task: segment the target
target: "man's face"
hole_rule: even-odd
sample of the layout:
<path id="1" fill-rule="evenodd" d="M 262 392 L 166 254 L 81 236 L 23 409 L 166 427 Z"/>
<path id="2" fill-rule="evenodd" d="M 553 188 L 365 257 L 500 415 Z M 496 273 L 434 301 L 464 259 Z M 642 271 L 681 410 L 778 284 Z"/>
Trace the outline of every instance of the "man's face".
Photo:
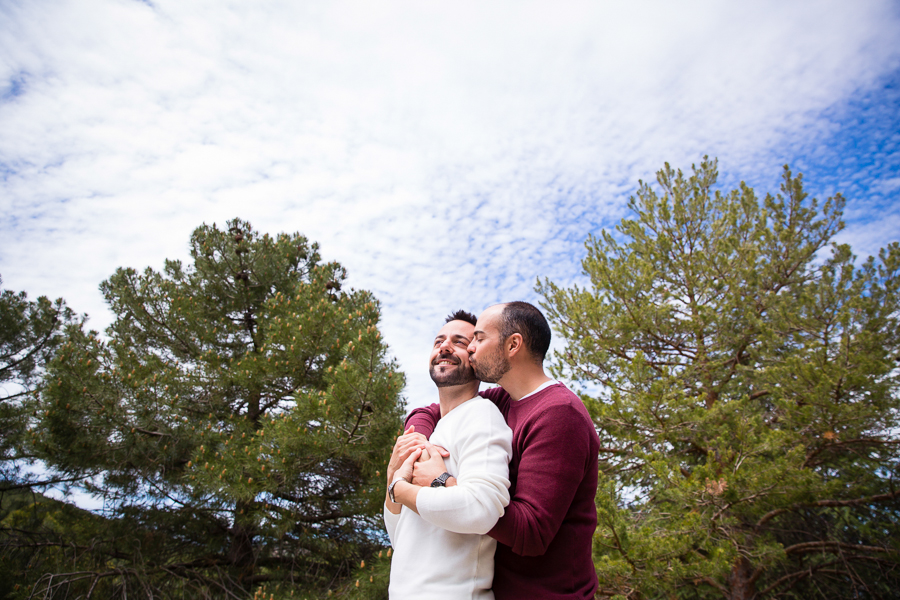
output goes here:
<path id="1" fill-rule="evenodd" d="M 496 383 L 510 370 L 510 363 L 505 355 L 498 325 L 504 305 L 499 305 L 488 308 L 480 315 L 474 328 L 474 339 L 468 347 L 469 361 L 474 369 L 476 377 L 482 381 L 490 383 Z"/>
<path id="2" fill-rule="evenodd" d="M 454 386 L 469 383 L 477 379 L 470 363 L 467 348 L 473 338 L 474 326 L 467 322 L 458 320 L 448 322 L 442 327 L 435 339 L 430 357 L 429 368 L 431 378 L 438 387 Z"/>

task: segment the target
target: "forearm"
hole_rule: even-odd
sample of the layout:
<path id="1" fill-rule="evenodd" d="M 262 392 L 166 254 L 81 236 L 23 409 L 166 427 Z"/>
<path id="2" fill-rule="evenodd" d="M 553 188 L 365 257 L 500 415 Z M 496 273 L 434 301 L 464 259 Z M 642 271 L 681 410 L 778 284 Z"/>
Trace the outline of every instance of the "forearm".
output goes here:
<path id="1" fill-rule="evenodd" d="M 421 488 L 406 481 L 401 479 L 395 484 L 393 489 L 395 502 L 391 502 L 388 496 L 387 503 L 388 509 L 394 514 L 399 514 L 402 506 L 414 511 L 418 514 L 417 503 L 417 498 Z"/>
<path id="2" fill-rule="evenodd" d="M 387 482 L 385 500 L 385 508 L 392 514 L 399 515 L 402 504 L 391 500 L 391 483 L 398 477 L 412 482 L 411 471 L 412 467 L 408 462 L 414 456 L 428 456 L 423 444 L 428 442 L 421 434 L 415 433 L 413 427 L 408 427 L 403 435 L 399 436 L 394 446 L 391 457 L 387 466 Z M 406 475 L 398 475 L 398 469 L 405 469 Z"/>
<path id="3" fill-rule="evenodd" d="M 456 409 L 467 411 L 464 419 L 457 418 L 443 435 L 453 435 L 456 463 L 453 469 L 456 477 L 450 477 L 442 487 L 432 488 L 432 482 L 448 470 L 440 457 L 434 456 L 428 461 L 415 464 L 413 483 L 423 486 L 417 500 L 417 509 L 422 518 L 434 525 L 456 533 L 473 534 L 484 534 L 492 528 L 503 513 L 509 501 L 509 473 L 508 464 L 511 454 L 512 433 L 498 410 L 488 402 L 479 398 L 471 401 Z"/>
<path id="4" fill-rule="evenodd" d="M 446 488 L 422 488 L 417 499 L 417 506 L 420 516 L 431 524 L 456 533 L 469 534 L 487 534 L 503 514 L 504 508 L 509 503 L 509 496 L 507 488 L 508 480 L 500 477 L 488 476 L 466 479 L 457 485 Z"/>

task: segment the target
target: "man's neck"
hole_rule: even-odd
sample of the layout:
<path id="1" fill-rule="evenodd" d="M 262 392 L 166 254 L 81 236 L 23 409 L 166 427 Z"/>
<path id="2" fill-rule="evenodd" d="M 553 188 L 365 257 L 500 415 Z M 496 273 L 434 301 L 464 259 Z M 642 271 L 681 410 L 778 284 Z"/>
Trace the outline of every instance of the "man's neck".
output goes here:
<path id="1" fill-rule="evenodd" d="M 517 368 L 510 369 L 498 382 L 514 401 L 518 401 L 523 397 L 529 394 L 551 379 L 545 374 L 542 366 L 535 363 L 522 365 Z"/>
<path id="2" fill-rule="evenodd" d="M 438 388 L 439 394 L 439 399 L 442 417 L 446 416 L 449 412 L 463 403 L 473 398 L 477 395 L 480 382 L 476 381 L 465 385 L 442 387 Z"/>

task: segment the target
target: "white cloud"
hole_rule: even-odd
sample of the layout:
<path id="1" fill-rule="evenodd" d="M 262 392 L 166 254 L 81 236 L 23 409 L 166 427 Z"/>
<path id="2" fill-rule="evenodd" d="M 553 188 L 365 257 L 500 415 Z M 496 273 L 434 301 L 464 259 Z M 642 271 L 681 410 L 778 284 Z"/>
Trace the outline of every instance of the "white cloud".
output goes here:
<path id="1" fill-rule="evenodd" d="M 642 2 L 626 5 L 586 2 L 423 3 L 419 2 L 205 2 L 110 0 L 4 2 L 0 12 L 0 133 L 1 272 L 6 287 L 65 298 L 100 328 L 109 321 L 96 286 L 119 266 L 160 267 L 164 258 L 185 258 L 188 236 L 196 225 L 241 216 L 263 231 L 299 231 L 321 243 L 324 258 L 340 260 L 349 270 L 352 286 L 372 289 L 383 302 L 385 335 L 408 375 L 411 405 L 423 404 L 435 397 L 424 366 L 430 340 L 445 314 L 459 306 L 478 311 L 489 303 L 517 298 L 536 300 L 532 287 L 538 275 L 565 282 L 577 279 L 585 235 L 620 219 L 625 198 L 667 160 L 683 168 L 709 153 L 732 178 L 774 181 L 797 141 L 826 140 L 836 127 L 822 112 L 874 87 L 900 65 L 899 19 L 893 2 Z M 897 219 L 882 224 L 874 244 L 899 237 Z"/>

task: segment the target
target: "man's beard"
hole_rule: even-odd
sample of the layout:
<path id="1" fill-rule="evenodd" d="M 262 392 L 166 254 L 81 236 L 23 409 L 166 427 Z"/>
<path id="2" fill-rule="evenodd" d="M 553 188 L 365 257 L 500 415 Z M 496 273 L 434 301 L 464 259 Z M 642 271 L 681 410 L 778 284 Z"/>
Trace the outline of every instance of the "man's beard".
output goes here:
<path id="1" fill-rule="evenodd" d="M 461 363 L 451 371 L 438 372 L 435 365 L 431 365 L 429 371 L 431 377 L 433 381 L 438 388 L 462 385 L 469 383 L 477 379 L 474 370 L 471 365 Z"/>
<path id="2" fill-rule="evenodd" d="M 493 354 L 482 358 L 473 365 L 476 377 L 480 380 L 487 383 L 497 383 L 510 369 L 510 363 L 498 350 Z"/>

